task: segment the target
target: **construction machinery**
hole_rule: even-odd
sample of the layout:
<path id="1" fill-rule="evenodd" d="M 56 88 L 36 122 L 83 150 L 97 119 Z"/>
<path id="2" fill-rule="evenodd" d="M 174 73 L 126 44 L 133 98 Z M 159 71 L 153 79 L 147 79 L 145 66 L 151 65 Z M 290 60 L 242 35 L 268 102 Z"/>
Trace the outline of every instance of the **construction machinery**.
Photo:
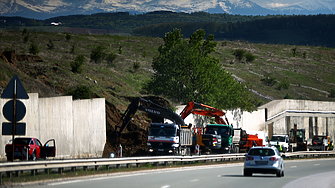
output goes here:
<path id="1" fill-rule="evenodd" d="M 259 138 L 257 134 L 248 134 L 246 131 L 241 128 L 235 128 L 234 131 L 233 144 L 235 148 L 235 151 L 240 153 L 244 153 L 248 152 L 251 147 L 256 146 L 264 146 L 263 143 L 263 139 Z"/>
<path id="2" fill-rule="evenodd" d="M 185 107 L 180 114 L 181 118 L 184 119 L 190 114 L 194 114 L 211 117 L 214 117 L 216 124 L 207 124 L 204 131 L 200 128 L 193 128 L 194 133 L 198 133 L 194 135 L 196 139 L 195 144 L 199 144 L 201 152 L 228 153 L 234 151 L 232 144 L 232 138 L 234 134 L 233 127 L 231 124 L 230 126 L 227 118 L 223 119 L 223 115 L 224 117 L 226 113 L 221 110 L 204 104 L 193 102 L 189 102 Z"/>
<path id="3" fill-rule="evenodd" d="M 314 135 L 312 139 L 310 144 L 308 144 L 308 150 L 311 151 L 327 151 L 329 149 L 330 141 L 331 143 L 330 136 L 320 135 Z"/>
<path id="4" fill-rule="evenodd" d="M 126 127 L 130 121 L 137 110 L 140 110 L 161 118 L 163 120 L 159 122 L 154 122 L 150 124 L 149 130 L 148 143 L 148 151 L 153 155 L 173 154 L 178 155 L 190 155 L 192 143 L 192 132 L 189 126 L 186 126 L 183 119 L 177 114 L 171 110 L 154 103 L 148 100 L 138 97 L 133 100 L 121 118 L 122 126 L 117 126 L 115 133 L 118 137 Z M 169 119 L 172 123 L 164 123 L 164 119 Z"/>
<path id="5" fill-rule="evenodd" d="M 307 142 L 305 136 L 305 129 L 297 129 L 297 124 L 294 124 L 294 128 L 291 129 L 289 133 L 289 147 L 288 151 L 307 151 Z"/>

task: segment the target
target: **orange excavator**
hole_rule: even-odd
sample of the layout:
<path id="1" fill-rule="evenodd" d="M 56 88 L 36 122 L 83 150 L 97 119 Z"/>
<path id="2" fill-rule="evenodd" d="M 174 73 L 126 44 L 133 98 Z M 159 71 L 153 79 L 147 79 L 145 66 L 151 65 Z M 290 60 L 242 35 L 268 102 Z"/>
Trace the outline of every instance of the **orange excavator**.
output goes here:
<path id="1" fill-rule="evenodd" d="M 228 118 L 222 118 L 226 115 L 221 109 L 215 108 L 204 104 L 193 102 L 189 102 L 185 107 L 180 114 L 181 118 L 184 119 L 190 114 L 194 114 L 211 117 L 214 117 L 216 124 L 208 124 L 204 129 L 200 127 L 193 127 L 194 136 L 196 144 L 200 145 L 200 150 L 205 151 L 219 153 L 230 153 L 232 148 L 232 137 L 234 133 L 233 126 L 229 124 Z"/>

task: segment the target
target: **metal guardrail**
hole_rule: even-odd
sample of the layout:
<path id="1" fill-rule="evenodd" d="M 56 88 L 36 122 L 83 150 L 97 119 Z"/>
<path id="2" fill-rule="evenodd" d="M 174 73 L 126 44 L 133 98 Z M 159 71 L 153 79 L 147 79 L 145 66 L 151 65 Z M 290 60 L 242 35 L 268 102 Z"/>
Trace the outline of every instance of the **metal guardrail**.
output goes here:
<path id="1" fill-rule="evenodd" d="M 81 167 L 85 170 L 89 167 L 95 167 L 96 170 L 98 170 L 99 166 L 106 166 L 108 170 L 111 165 L 116 165 L 117 168 L 124 164 L 128 167 L 131 165 L 136 165 L 137 167 L 141 164 L 148 164 L 148 163 L 157 165 L 161 163 L 166 165 L 170 163 L 174 163 L 178 162 L 182 164 L 192 162 L 197 162 L 202 161 L 206 162 L 211 161 L 235 161 L 244 159 L 246 153 L 236 153 L 234 154 L 205 155 L 193 156 L 166 156 L 144 157 L 135 157 L 113 158 L 106 158 L 84 159 L 62 160 L 54 160 L 32 161 L 28 161 L 8 162 L 0 163 L 0 186 L 2 183 L 2 174 L 6 172 L 9 177 L 14 172 L 18 177 L 20 172 L 30 170 L 32 175 L 35 175 L 36 171 L 44 169 L 46 173 L 49 173 L 49 169 L 58 169 L 58 173 L 62 173 L 63 169 L 67 168 L 71 168 L 72 171 L 75 171 L 77 167 Z M 307 151 L 305 152 L 291 152 L 283 153 L 285 156 L 285 158 L 302 157 L 310 156 L 312 157 L 331 156 L 335 156 L 335 151 Z"/>

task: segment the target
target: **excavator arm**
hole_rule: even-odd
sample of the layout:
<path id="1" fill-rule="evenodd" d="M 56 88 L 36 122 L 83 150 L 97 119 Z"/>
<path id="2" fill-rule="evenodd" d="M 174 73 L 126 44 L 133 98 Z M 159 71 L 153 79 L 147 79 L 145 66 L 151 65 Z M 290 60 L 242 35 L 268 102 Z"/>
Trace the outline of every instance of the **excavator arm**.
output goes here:
<path id="1" fill-rule="evenodd" d="M 225 116 L 225 112 L 224 112 L 221 110 L 210 106 L 199 103 L 193 102 L 189 102 L 185 107 L 180 114 L 181 118 L 184 119 L 190 114 L 194 114 L 212 117 L 214 117 L 217 124 L 224 124 L 229 125 L 229 122 L 227 118 L 224 119 L 221 117 Z M 197 107 L 203 107 L 207 108 L 207 110 L 196 108 Z"/>
<path id="2" fill-rule="evenodd" d="M 116 125 L 116 131 L 115 131 L 117 135 L 120 135 L 129 123 L 133 116 L 137 111 L 138 110 L 144 111 L 150 114 L 158 116 L 162 118 L 168 119 L 180 126 L 185 126 L 184 120 L 177 114 L 171 110 L 154 103 L 152 101 L 148 100 L 138 97 L 133 100 L 121 118 L 120 122 L 118 123 L 119 125 L 122 121 L 122 125 L 120 126 Z M 150 106 L 147 105 L 150 104 Z M 117 130 L 118 127 L 119 130 Z"/>

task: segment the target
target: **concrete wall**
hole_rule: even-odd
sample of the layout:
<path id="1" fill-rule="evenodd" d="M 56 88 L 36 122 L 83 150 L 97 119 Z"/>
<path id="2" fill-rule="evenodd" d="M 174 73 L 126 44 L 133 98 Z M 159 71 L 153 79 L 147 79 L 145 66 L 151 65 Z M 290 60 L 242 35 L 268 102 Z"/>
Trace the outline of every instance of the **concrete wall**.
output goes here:
<path id="1" fill-rule="evenodd" d="M 38 93 L 31 93 L 28 100 L 20 100 L 26 105 L 26 114 L 23 120 L 20 122 L 26 122 L 26 136 L 37 137 L 44 144 L 47 140 L 52 138 L 56 140 L 56 158 L 98 157 L 101 157 L 106 140 L 106 126 L 105 103 L 105 99 L 101 98 L 88 100 L 78 100 L 72 101 L 72 96 L 67 96 L 48 98 L 38 98 Z M 9 140 L 13 137 L 0 135 L 0 157 L 5 159 L 5 154 L 4 147 L 8 140 Z M 2 111 L 3 105 L 9 100 L 0 99 L 0 106 L 1 110 L 0 119 L 1 127 L 3 122 L 7 122 L 2 115 Z"/>
<path id="2" fill-rule="evenodd" d="M 237 109 L 226 111 L 226 115 L 231 124 L 237 128 L 242 128 L 246 130 L 250 133 L 264 132 L 265 135 L 270 134 L 271 130 L 273 134 L 288 134 L 290 129 L 293 128 L 294 124 L 297 124 L 298 129 L 304 128 L 306 131 L 305 138 L 312 138 L 313 135 L 326 135 L 330 136 L 332 140 L 335 140 L 335 102 L 310 101 L 304 100 L 295 100 L 285 99 L 283 100 L 274 100 L 260 107 L 255 111 L 251 113 Z M 202 116 L 190 114 L 185 120 L 186 123 L 191 123 L 199 127 L 206 125 L 207 122 L 203 120 L 206 119 Z M 180 113 L 185 106 L 177 106 L 177 113 Z"/>

